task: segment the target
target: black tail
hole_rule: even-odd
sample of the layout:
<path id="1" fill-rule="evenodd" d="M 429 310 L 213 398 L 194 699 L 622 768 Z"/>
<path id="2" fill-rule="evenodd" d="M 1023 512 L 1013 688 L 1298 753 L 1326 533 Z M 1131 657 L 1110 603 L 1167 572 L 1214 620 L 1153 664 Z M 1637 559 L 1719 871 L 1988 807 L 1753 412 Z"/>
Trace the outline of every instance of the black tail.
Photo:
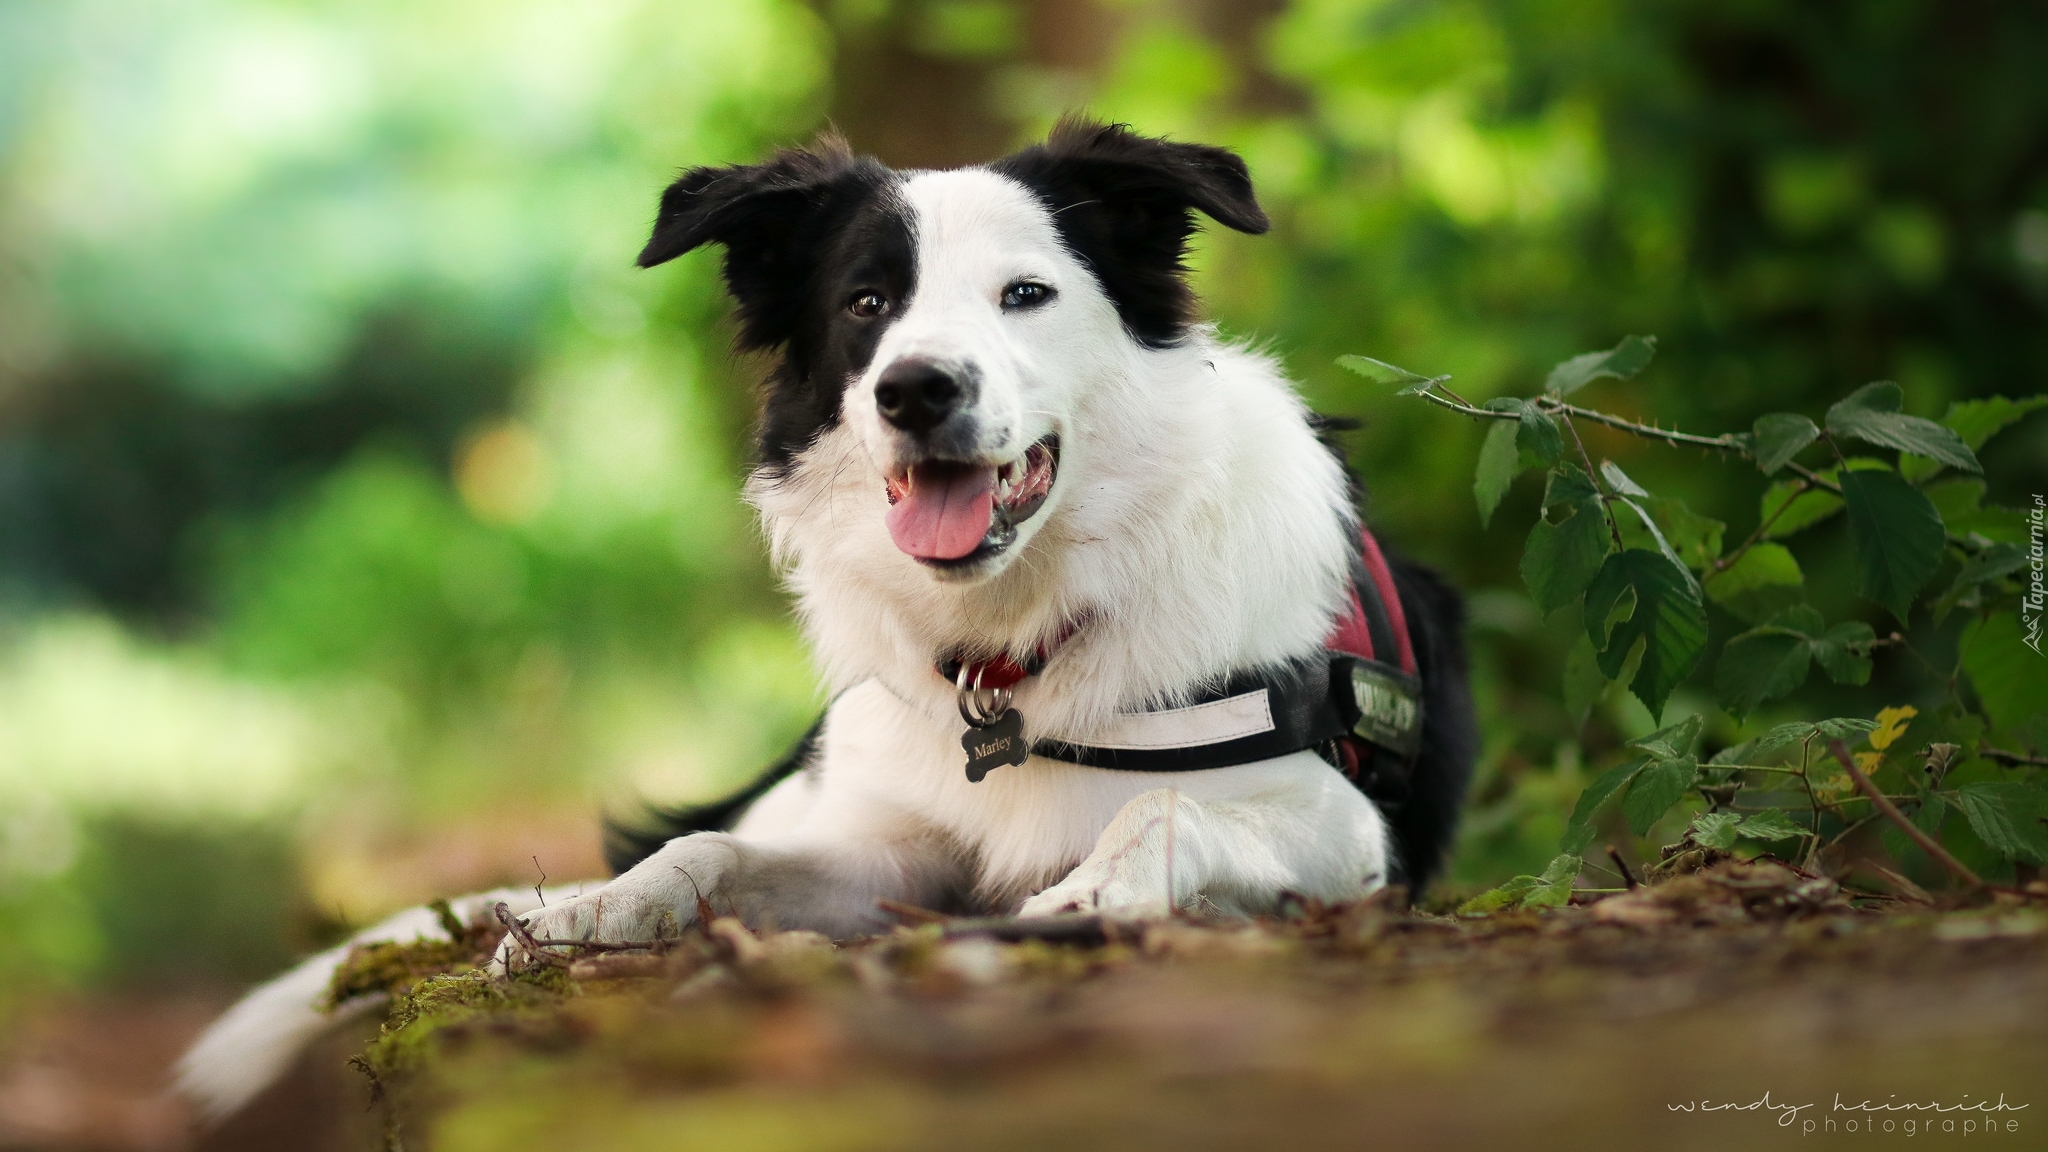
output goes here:
<path id="1" fill-rule="evenodd" d="M 816 750 L 825 718 L 821 716 L 784 757 L 751 783 L 731 796 L 707 804 L 669 808 L 649 808 L 636 823 L 629 824 L 608 817 L 604 824 L 604 857 L 614 875 L 627 870 L 675 838 L 695 832 L 729 830 L 747 809 L 776 785 L 806 767 Z"/>
<path id="2" fill-rule="evenodd" d="M 1464 607 L 1460 595 L 1437 572 L 1387 551 L 1387 558 L 1403 605 L 1424 691 L 1424 726 L 1422 746 L 1414 765 L 1407 799 L 1386 813 L 1395 837 L 1403 880 L 1418 897 L 1440 871 L 1449 852 L 1478 749 L 1479 739 L 1464 642 Z"/>

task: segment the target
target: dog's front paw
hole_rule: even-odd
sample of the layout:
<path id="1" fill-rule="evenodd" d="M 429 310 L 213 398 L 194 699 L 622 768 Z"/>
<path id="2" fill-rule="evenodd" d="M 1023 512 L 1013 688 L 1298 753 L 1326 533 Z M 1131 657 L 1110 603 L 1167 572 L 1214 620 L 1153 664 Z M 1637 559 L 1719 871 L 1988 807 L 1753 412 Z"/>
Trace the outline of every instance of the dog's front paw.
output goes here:
<path id="1" fill-rule="evenodd" d="M 1049 916 L 1074 913 L 1097 914 L 1118 919 L 1136 919 L 1161 917 L 1169 914 L 1170 906 L 1163 884 L 1134 885 L 1128 877 L 1112 874 L 1086 876 L 1078 873 L 1026 900 L 1017 913 L 1021 917 Z"/>
<path id="2" fill-rule="evenodd" d="M 615 944 L 649 943 L 678 936 L 682 928 L 696 919 L 693 907 L 677 907 L 672 894 L 658 891 L 651 886 L 624 883 L 623 877 L 600 889 L 581 894 L 529 912 L 516 919 L 516 927 L 506 935 L 488 968 L 495 976 L 546 961 L 535 953 L 566 955 L 576 951 L 575 945 L 592 943 Z"/>

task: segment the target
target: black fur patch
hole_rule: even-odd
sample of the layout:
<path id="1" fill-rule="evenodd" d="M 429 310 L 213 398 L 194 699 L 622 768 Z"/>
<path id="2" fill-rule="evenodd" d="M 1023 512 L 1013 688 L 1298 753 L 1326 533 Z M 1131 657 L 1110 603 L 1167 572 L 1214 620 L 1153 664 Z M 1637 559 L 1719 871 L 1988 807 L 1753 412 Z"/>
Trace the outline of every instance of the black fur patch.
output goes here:
<path id="1" fill-rule="evenodd" d="M 1417 895 L 1425 891 L 1440 871 L 1453 845 L 1459 816 L 1478 753 L 1479 735 L 1464 643 L 1464 607 L 1461 596 L 1438 573 L 1382 547 L 1404 609 L 1423 687 L 1424 739 L 1413 766 L 1406 801 L 1386 814 L 1394 837 L 1399 880 Z"/>
<path id="2" fill-rule="evenodd" d="M 884 329 L 907 305 L 915 286 L 915 241 L 909 211 L 898 194 L 902 177 L 873 159 L 853 156 L 841 139 L 827 135 L 809 149 L 785 150 L 759 165 L 690 169 L 664 192 L 653 233 L 638 261 L 643 268 L 657 265 L 710 242 L 725 246 L 724 279 L 738 306 L 739 344 L 743 350 L 782 351 L 769 377 L 758 441 L 759 463 L 772 472 L 782 469 L 837 421 L 844 389 L 866 366 Z M 873 290 L 892 302 L 884 316 L 856 317 L 846 307 L 857 293 Z"/>
<path id="3" fill-rule="evenodd" d="M 614 875 L 622 873 L 678 837 L 701 831 L 729 831 L 752 805 L 783 780 L 807 768 L 816 753 L 825 718 L 822 714 L 784 757 L 748 785 L 725 798 L 705 804 L 666 808 L 649 808 L 636 820 L 629 822 L 610 817 L 605 820 L 603 849 L 606 862 Z"/>
<path id="4" fill-rule="evenodd" d="M 1195 317 L 1196 298 L 1184 279 L 1187 242 L 1196 229 L 1194 209 L 1231 228 L 1253 234 L 1266 232 L 1270 224 L 1257 202 L 1244 161 L 1225 149 L 1138 136 L 1122 125 L 1105 125 L 1070 116 L 1058 124 L 1045 142 L 992 164 L 992 170 L 1022 182 L 1046 204 L 1067 245 L 1097 276 L 1133 337 L 1152 348 L 1177 343 Z"/>

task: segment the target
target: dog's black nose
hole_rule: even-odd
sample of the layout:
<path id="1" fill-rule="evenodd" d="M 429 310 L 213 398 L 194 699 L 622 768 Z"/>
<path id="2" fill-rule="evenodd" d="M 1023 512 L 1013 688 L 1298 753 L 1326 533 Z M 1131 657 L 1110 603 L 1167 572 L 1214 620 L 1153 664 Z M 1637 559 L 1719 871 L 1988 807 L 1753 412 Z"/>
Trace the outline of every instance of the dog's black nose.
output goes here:
<path id="1" fill-rule="evenodd" d="M 940 425 L 966 402 L 969 383 L 962 372 L 925 360 L 906 359 L 897 361 L 882 372 L 875 387 L 875 398 L 880 415 L 889 423 L 907 432 L 924 433 Z"/>

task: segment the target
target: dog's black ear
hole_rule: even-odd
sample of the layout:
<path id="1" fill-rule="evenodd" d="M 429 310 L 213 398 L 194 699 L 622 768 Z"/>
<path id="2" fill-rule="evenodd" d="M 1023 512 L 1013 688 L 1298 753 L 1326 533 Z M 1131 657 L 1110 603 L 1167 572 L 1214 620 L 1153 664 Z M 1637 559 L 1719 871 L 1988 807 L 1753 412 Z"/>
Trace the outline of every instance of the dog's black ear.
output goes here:
<path id="1" fill-rule="evenodd" d="M 1045 142 L 998 162 L 993 168 L 1033 189 L 1047 205 L 1067 242 L 1095 270 L 1131 332 L 1147 344 L 1162 345 L 1178 340 L 1193 317 L 1195 299 L 1183 280 L 1187 240 L 1196 229 L 1196 209 L 1229 228 L 1252 234 L 1264 233 L 1271 225 L 1257 202 L 1245 162 L 1227 149 L 1141 136 L 1122 126 L 1069 116 L 1060 121 Z"/>
<path id="2" fill-rule="evenodd" d="M 654 267 L 709 243 L 725 246 L 724 278 L 739 307 L 741 347 L 754 349 L 785 344 L 798 323 L 810 279 L 833 228 L 849 214 L 863 196 L 889 179 L 888 170 L 873 160 L 856 157 L 842 138 L 828 131 L 808 148 L 782 150 L 761 164 L 687 169 L 662 195 L 652 235 L 636 261 L 642 267 Z"/>

